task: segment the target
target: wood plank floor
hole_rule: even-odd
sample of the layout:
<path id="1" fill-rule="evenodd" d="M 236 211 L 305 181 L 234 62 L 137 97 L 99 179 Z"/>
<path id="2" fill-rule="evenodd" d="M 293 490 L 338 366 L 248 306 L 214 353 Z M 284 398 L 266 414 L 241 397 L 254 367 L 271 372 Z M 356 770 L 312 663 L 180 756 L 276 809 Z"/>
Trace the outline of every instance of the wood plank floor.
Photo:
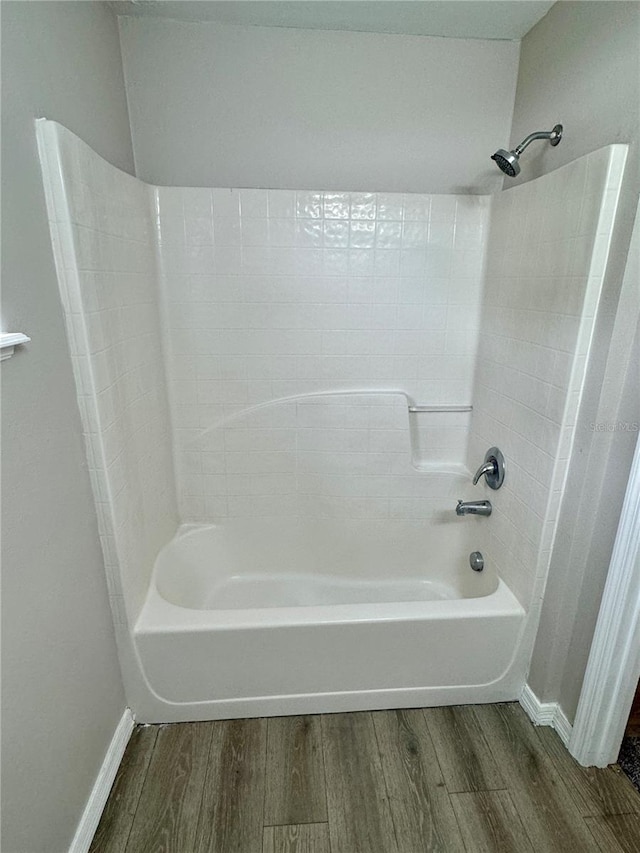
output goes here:
<path id="1" fill-rule="evenodd" d="M 89 853 L 424 853 L 626 853 L 640 851 L 640 795 L 617 767 L 584 769 L 575 763 L 551 729 L 533 727 L 518 704 L 490 705 L 224 721 L 140 727 L 133 733 Z"/>

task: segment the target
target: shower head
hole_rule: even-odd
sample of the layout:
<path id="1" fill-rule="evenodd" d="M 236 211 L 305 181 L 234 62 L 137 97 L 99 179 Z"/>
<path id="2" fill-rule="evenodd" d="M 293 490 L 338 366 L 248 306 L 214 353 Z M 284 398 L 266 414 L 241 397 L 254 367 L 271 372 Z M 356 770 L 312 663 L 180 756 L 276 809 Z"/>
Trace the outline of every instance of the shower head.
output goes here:
<path id="1" fill-rule="evenodd" d="M 491 159 L 495 161 L 498 166 L 504 173 L 510 177 L 515 177 L 520 173 L 521 169 L 519 162 L 519 158 L 514 151 L 508 151 L 504 149 L 500 149 L 492 155 Z"/>
<path id="2" fill-rule="evenodd" d="M 508 151 L 504 149 L 500 149 L 493 154 L 491 158 L 505 174 L 512 178 L 517 176 L 521 170 L 519 162 L 519 157 L 532 141 L 540 139 L 549 140 L 550 144 L 554 147 L 558 145 L 562 137 L 563 129 L 562 125 L 558 124 L 549 132 L 536 132 L 529 135 L 513 151 Z"/>

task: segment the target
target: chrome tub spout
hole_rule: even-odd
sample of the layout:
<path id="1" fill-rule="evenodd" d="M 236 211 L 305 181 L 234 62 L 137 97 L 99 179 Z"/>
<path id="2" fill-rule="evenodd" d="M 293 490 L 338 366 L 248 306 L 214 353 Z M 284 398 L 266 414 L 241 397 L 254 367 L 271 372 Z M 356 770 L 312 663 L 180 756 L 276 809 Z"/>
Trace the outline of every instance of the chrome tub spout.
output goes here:
<path id="1" fill-rule="evenodd" d="M 492 512 L 492 506 L 489 500 L 473 501 L 464 502 L 459 499 L 456 508 L 456 512 L 457 516 L 472 515 L 490 516 Z"/>

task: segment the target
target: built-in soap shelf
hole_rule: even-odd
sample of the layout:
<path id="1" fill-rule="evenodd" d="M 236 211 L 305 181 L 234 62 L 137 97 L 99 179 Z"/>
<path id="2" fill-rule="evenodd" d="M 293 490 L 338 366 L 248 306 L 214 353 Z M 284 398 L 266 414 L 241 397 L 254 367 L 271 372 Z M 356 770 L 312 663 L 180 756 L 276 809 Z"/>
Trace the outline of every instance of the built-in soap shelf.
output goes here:
<path id="1" fill-rule="evenodd" d="M 469 473 L 464 462 L 470 415 L 473 409 L 472 405 L 438 405 L 415 403 L 409 401 L 408 408 L 412 466 L 419 472 L 429 474 L 447 474 L 468 477 Z"/>
<path id="2" fill-rule="evenodd" d="M 2 333 L 0 336 L 0 362 L 9 358 L 14 354 L 15 347 L 30 342 L 31 339 L 26 335 L 22 333 Z"/>

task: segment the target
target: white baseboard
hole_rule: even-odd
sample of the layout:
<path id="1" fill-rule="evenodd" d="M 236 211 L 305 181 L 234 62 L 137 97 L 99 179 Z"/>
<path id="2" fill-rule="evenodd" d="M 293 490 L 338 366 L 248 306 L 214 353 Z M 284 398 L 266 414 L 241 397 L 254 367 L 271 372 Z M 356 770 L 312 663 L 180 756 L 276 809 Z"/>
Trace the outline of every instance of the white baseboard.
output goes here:
<path id="1" fill-rule="evenodd" d="M 106 803 L 118 769 L 135 724 L 131 710 L 126 708 L 112 738 L 76 831 L 74 838 L 69 849 L 69 853 L 86 853 L 89 849 Z"/>
<path id="2" fill-rule="evenodd" d="M 556 702 L 541 702 L 529 686 L 525 684 L 520 697 L 520 704 L 534 724 L 540 726 L 548 726 L 554 728 L 563 742 L 567 747 L 572 731 L 572 727 L 560 705 Z"/>
<path id="3" fill-rule="evenodd" d="M 553 724 L 554 729 L 556 730 L 560 738 L 567 747 L 572 734 L 573 728 L 572 724 L 570 723 L 561 707 L 558 704 Z"/>

